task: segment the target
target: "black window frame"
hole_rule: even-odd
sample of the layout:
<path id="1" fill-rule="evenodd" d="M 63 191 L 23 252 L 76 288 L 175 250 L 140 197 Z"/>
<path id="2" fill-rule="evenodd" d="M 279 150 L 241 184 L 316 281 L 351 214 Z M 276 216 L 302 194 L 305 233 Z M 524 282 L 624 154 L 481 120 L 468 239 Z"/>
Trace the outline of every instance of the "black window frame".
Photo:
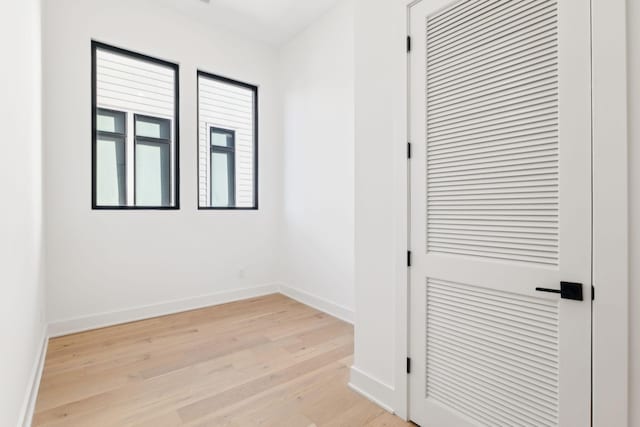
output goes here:
<path id="1" fill-rule="evenodd" d="M 226 207 L 229 208 L 235 205 L 236 201 L 235 192 L 236 188 L 235 169 L 236 150 L 235 141 L 235 130 L 227 129 L 219 127 L 209 126 L 209 132 L 210 158 L 215 153 L 220 153 L 227 154 L 231 160 L 231 165 L 228 167 L 227 171 L 229 202 L 230 206 Z M 228 146 L 221 146 L 213 144 L 213 133 L 220 134 L 225 134 L 230 136 L 231 144 Z M 213 172 L 210 172 L 209 180 L 210 192 L 213 192 Z M 213 164 L 210 169 L 213 170 Z"/>
<path id="2" fill-rule="evenodd" d="M 143 114 L 135 114 L 134 112 L 133 117 L 134 128 L 133 137 L 133 171 L 134 169 L 133 178 L 133 192 L 134 203 L 137 207 L 138 200 L 137 199 L 137 147 L 139 142 L 143 144 L 146 142 L 157 144 L 165 144 L 169 146 L 169 155 L 171 155 L 171 132 L 168 138 L 160 138 L 145 136 L 139 136 L 137 130 L 138 120 L 145 122 L 169 122 L 169 132 L 171 129 L 172 120 Z M 169 182 L 170 186 L 173 173 L 171 169 L 171 163 L 169 163 Z M 169 193 L 169 199 L 171 199 L 171 190 Z"/>
<path id="3" fill-rule="evenodd" d="M 92 116 L 91 135 L 91 154 L 92 158 L 91 165 L 91 210 L 180 210 L 180 204 L 180 125 L 179 70 L 178 64 L 100 42 L 95 40 L 91 40 L 91 112 Z M 97 182 L 96 178 L 97 156 L 96 148 L 97 140 L 97 53 L 98 49 L 126 56 L 154 64 L 171 68 L 174 72 L 174 116 L 172 121 L 173 127 L 174 163 L 173 186 L 174 202 L 173 206 L 106 206 L 97 204 Z M 135 181 L 134 183 L 134 204 L 135 202 Z"/>
<path id="4" fill-rule="evenodd" d="M 127 130 L 128 122 L 128 116 L 127 112 L 106 108 L 96 108 L 96 123 L 95 140 L 93 144 L 94 150 L 101 135 L 103 138 L 117 139 L 121 139 L 123 144 L 124 149 L 123 158 L 124 156 L 125 178 L 123 195 L 125 204 L 128 196 L 128 191 L 126 177 L 126 173 L 127 165 L 129 160 L 127 156 L 127 138 L 128 128 Z M 97 129 L 97 116 L 102 112 L 114 116 L 121 115 L 123 118 L 123 132 L 111 132 Z M 97 177 L 95 177 L 97 166 L 97 155 L 94 170 L 95 184 L 94 189 L 97 185 Z M 110 205 L 113 207 L 118 207 L 114 205 Z M 97 200 L 97 193 L 96 195 L 95 194 Z"/>
<path id="5" fill-rule="evenodd" d="M 223 211 L 227 210 L 250 211 L 255 211 L 259 210 L 259 107 L 258 86 L 197 69 L 196 77 L 197 81 L 197 112 L 198 128 L 202 125 L 200 122 L 200 77 L 209 79 L 251 90 L 253 94 L 253 162 L 253 206 L 249 207 L 240 207 L 234 206 L 226 207 L 200 206 L 200 200 L 197 200 L 198 210 Z M 200 177 L 200 135 L 196 144 L 197 154 L 197 171 L 198 193 L 199 195 Z M 210 143 L 210 130 L 207 134 Z M 211 156 L 211 151 L 207 150 L 209 156 Z M 233 196 L 235 202 L 235 192 Z M 208 180 L 211 181 L 211 175 Z M 222 128 L 217 129 L 228 130 Z"/>

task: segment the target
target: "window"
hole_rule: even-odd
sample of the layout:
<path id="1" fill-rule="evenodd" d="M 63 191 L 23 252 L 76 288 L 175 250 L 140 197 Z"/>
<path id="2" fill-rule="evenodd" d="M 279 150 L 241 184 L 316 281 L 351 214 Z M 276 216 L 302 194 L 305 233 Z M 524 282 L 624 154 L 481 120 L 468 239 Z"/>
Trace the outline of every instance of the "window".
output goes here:
<path id="1" fill-rule="evenodd" d="M 92 205 L 93 209 L 175 209 L 179 208 L 178 133 L 178 66 L 174 64 L 92 41 L 92 107 L 93 111 L 92 174 L 93 178 Z"/>
<path id="2" fill-rule="evenodd" d="M 126 113 L 98 108 L 97 115 L 96 160 L 96 180 L 98 204 L 104 206 L 118 206 L 126 204 L 126 180 L 125 157 L 126 127 Z"/>
<path id="3" fill-rule="evenodd" d="M 136 115 L 135 120 L 135 200 L 136 206 L 168 206 L 171 201 L 171 187 L 170 148 L 171 144 L 170 133 L 170 120 Z"/>
<path id="4" fill-rule="evenodd" d="M 211 127 L 210 130 L 211 162 L 210 184 L 211 191 L 210 198 L 212 206 L 225 207 L 231 207 L 235 206 L 235 132 L 232 130 L 228 130 Z"/>
<path id="5" fill-rule="evenodd" d="M 257 87 L 252 85 L 198 71 L 198 106 L 199 128 L 198 161 L 199 209 L 258 209 L 257 131 Z"/>

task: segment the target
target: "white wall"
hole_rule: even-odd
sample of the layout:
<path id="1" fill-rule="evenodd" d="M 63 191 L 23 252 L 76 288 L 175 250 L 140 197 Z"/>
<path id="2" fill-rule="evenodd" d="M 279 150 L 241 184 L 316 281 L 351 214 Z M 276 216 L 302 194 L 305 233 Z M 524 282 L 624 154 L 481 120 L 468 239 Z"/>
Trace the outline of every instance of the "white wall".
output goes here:
<path id="1" fill-rule="evenodd" d="M 354 308 L 354 105 L 354 1 L 345 0 L 340 2 L 308 28 L 285 45 L 282 50 L 280 65 L 284 107 L 284 216 L 285 232 L 283 238 L 282 275 L 286 285 L 297 291 L 336 308 L 345 317 L 352 317 Z"/>
<path id="2" fill-rule="evenodd" d="M 402 206 L 406 206 L 406 194 L 398 186 L 399 167 L 406 156 L 406 142 L 398 131 L 403 124 L 395 123 L 394 118 L 399 108 L 403 108 L 398 102 L 398 83 L 402 78 L 401 71 L 404 39 L 397 37 L 397 27 L 402 24 L 402 4 L 388 0 L 357 0 L 355 14 L 355 202 L 355 276 L 356 290 L 355 353 L 351 379 L 352 385 L 365 390 L 378 401 L 402 413 L 400 406 L 396 403 L 397 393 L 402 387 L 404 373 L 397 371 L 396 349 L 406 344 L 396 332 L 398 326 L 396 305 L 400 297 L 396 292 L 399 271 L 406 270 L 406 246 L 400 247 L 403 237 L 397 225 L 402 221 Z"/>
<path id="3" fill-rule="evenodd" d="M 277 78 L 277 56 L 271 48 L 204 25 L 150 0 L 57 0 L 44 2 L 44 38 L 45 223 L 47 250 L 48 309 L 54 332 L 64 332 L 77 327 L 98 325 L 95 315 L 117 312 L 99 317 L 105 322 L 127 320 L 135 315 L 154 315 L 172 307 L 186 308 L 197 303 L 217 302 L 219 298 L 191 300 L 201 296 L 236 291 L 276 282 L 276 250 L 281 204 L 280 156 L 281 116 Z M 180 64 L 180 211 L 91 211 L 91 79 L 90 40 L 97 40 Z M 260 211 L 197 211 L 197 173 L 196 68 L 260 85 Z M 179 300 L 188 300 L 161 308 L 138 308 Z"/>
<path id="4" fill-rule="evenodd" d="M 629 297 L 630 333 L 630 357 L 630 374 L 629 378 L 630 388 L 629 404 L 630 412 L 630 426 L 640 426 L 640 29 L 638 25 L 640 21 L 640 2 L 633 0 L 627 0 L 628 58 L 628 84 L 629 152 L 630 230 L 630 293 Z"/>
<path id="5" fill-rule="evenodd" d="M 0 426 L 17 426 L 25 412 L 45 333 L 43 266 L 42 216 L 42 184 L 41 161 L 42 148 L 41 127 L 41 83 L 40 0 L 2 2 L 0 8 L 0 50 L 5 61 L 0 69 L 0 127 L 2 131 L 2 154 L 0 158 L 0 192 L 3 202 L 0 224 L 0 286 L 2 293 L 0 300 L 0 341 L 2 345 L 0 352 Z"/>

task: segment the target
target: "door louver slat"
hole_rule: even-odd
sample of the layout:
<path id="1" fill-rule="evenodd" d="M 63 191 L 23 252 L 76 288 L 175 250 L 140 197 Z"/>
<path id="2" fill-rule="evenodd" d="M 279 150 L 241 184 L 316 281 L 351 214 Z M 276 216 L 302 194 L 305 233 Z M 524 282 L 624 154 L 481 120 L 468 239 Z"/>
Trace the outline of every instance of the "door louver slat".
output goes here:
<path id="1" fill-rule="evenodd" d="M 533 0 L 522 2 L 463 2 L 427 20 L 427 219 L 427 252 L 549 265 L 558 265 L 558 99 L 557 6 L 554 0 Z M 543 233 L 550 239 L 541 244 L 530 236 Z M 454 224 L 459 231 L 453 233 L 448 229 Z M 469 230 L 476 234 L 466 235 Z"/>
<path id="2" fill-rule="evenodd" d="M 428 278 L 426 287 L 427 305 L 426 332 L 427 336 L 426 395 L 456 409 L 483 424 L 499 425 L 555 426 L 558 421 L 558 373 L 559 365 L 558 332 L 559 312 L 555 302 L 442 280 Z"/>

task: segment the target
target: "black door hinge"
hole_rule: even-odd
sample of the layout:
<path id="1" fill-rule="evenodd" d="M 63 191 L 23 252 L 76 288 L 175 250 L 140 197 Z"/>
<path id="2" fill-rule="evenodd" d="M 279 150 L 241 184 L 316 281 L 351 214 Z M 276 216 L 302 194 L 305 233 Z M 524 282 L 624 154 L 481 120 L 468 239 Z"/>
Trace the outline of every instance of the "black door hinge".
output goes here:
<path id="1" fill-rule="evenodd" d="M 595 298 L 595 289 L 593 285 L 592 286 L 592 302 Z"/>
<path id="2" fill-rule="evenodd" d="M 410 267 L 411 267 L 412 264 L 411 251 L 407 251 L 407 266 Z"/>
<path id="3" fill-rule="evenodd" d="M 411 359 L 408 357 L 407 356 L 406 363 L 406 370 L 407 374 L 410 374 L 411 372 Z"/>
<path id="4" fill-rule="evenodd" d="M 411 159 L 412 155 L 411 148 L 411 144 L 409 141 L 407 144 L 407 158 L 410 159 Z"/>
<path id="5" fill-rule="evenodd" d="M 409 36 L 407 36 L 407 52 L 410 52 L 411 50 L 411 37 Z"/>

